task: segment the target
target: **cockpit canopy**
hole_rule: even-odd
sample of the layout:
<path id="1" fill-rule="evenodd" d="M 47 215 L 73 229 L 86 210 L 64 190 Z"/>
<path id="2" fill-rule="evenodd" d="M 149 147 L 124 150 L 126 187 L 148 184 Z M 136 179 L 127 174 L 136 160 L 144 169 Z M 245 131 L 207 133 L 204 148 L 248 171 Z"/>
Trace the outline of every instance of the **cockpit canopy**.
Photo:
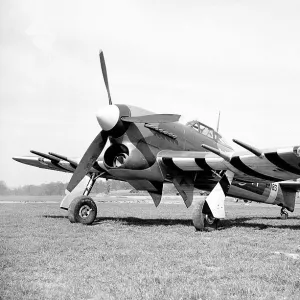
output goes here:
<path id="1" fill-rule="evenodd" d="M 212 128 L 196 120 L 188 121 L 186 125 L 192 128 L 198 132 L 214 140 L 218 143 L 222 144 L 228 147 L 230 147 L 229 145 L 223 137 L 217 132 Z"/>

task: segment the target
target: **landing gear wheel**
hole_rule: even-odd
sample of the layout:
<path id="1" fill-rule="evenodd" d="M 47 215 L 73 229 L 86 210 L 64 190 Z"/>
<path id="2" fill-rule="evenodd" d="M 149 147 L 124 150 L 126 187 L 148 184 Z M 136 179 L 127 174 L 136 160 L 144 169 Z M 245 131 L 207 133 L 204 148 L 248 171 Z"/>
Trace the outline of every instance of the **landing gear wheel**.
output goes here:
<path id="1" fill-rule="evenodd" d="M 280 213 L 281 217 L 281 219 L 285 219 L 283 220 L 288 219 L 288 213 L 286 209 L 284 208 L 282 208 Z"/>
<path id="2" fill-rule="evenodd" d="M 89 225 L 93 223 L 97 215 L 97 207 L 95 203 L 92 199 L 91 197 L 85 196 L 79 196 L 74 199 L 71 203 L 68 212 L 68 217 L 71 223 L 81 223 L 87 225 Z"/>
<path id="3" fill-rule="evenodd" d="M 192 221 L 194 228 L 195 226 L 196 231 L 203 231 L 204 229 L 204 220 L 205 216 L 202 212 L 205 201 L 205 200 L 201 198 L 199 199 L 194 199 L 193 204 Z"/>
<path id="4" fill-rule="evenodd" d="M 218 226 L 218 224 L 220 220 L 216 218 L 214 218 L 212 214 L 207 214 L 206 216 L 205 214 L 204 224 L 205 230 L 208 231 L 212 231 L 217 230 Z"/>
<path id="5" fill-rule="evenodd" d="M 213 231 L 217 229 L 217 224 L 218 226 L 219 219 L 214 218 L 212 214 L 211 213 L 207 214 L 203 213 L 203 209 L 205 204 L 205 199 L 194 199 L 193 204 L 192 222 L 194 227 L 195 227 L 196 231 Z"/>

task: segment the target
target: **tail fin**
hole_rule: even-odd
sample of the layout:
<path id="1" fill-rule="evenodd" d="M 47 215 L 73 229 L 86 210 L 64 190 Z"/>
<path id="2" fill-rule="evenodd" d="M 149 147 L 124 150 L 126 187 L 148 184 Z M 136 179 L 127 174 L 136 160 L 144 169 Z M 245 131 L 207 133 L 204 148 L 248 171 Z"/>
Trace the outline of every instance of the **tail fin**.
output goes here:
<path id="1" fill-rule="evenodd" d="M 281 187 L 283 195 L 283 199 L 284 203 L 283 204 L 289 211 L 293 212 L 294 211 L 296 196 L 297 198 L 297 193 L 300 189 L 300 182 L 295 182 L 289 181 L 287 182 L 283 182 L 279 183 Z"/>

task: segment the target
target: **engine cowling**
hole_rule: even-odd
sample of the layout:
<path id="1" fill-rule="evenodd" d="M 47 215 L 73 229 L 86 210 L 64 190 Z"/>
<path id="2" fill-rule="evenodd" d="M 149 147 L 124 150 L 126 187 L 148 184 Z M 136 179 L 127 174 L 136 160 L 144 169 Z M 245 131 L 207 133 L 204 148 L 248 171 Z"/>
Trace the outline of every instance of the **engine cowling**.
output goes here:
<path id="1" fill-rule="evenodd" d="M 111 169 L 125 169 L 140 170 L 148 168 L 149 164 L 147 160 L 143 154 L 132 144 L 122 144 L 116 143 L 118 144 L 113 144 L 105 151 L 104 158 L 104 164 L 106 168 Z"/>

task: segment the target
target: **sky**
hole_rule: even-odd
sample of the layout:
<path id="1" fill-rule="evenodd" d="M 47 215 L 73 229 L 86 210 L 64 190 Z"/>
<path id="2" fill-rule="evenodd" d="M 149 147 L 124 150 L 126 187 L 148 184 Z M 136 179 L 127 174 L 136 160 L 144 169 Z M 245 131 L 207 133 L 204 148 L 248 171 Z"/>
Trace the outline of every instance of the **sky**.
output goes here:
<path id="1" fill-rule="evenodd" d="M 267 148 L 300 145 L 300 83 L 300 1 L 236 1 L 193 0 L 135 1 L 70 1 L 24 1 L 0 0 L 0 177 L 11 187 L 55 181 L 68 182 L 70 175 L 31 167 L 12 161 L 12 156 L 29 155 L 31 149 L 44 152 L 52 151 L 67 156 L 82 156 L 100 129 L 94 113 L 109 103 L 101 72 L 98 54 L 101 48 L 104 52 L 113 103 L 131 104 L 159 113 L 177 113 L 192 119 L 197 119 L 213 127 L 217 124 L 218 112 L 221 111 L 220 132 L 228 139 L 236 138 L 259 148 Z"/>

